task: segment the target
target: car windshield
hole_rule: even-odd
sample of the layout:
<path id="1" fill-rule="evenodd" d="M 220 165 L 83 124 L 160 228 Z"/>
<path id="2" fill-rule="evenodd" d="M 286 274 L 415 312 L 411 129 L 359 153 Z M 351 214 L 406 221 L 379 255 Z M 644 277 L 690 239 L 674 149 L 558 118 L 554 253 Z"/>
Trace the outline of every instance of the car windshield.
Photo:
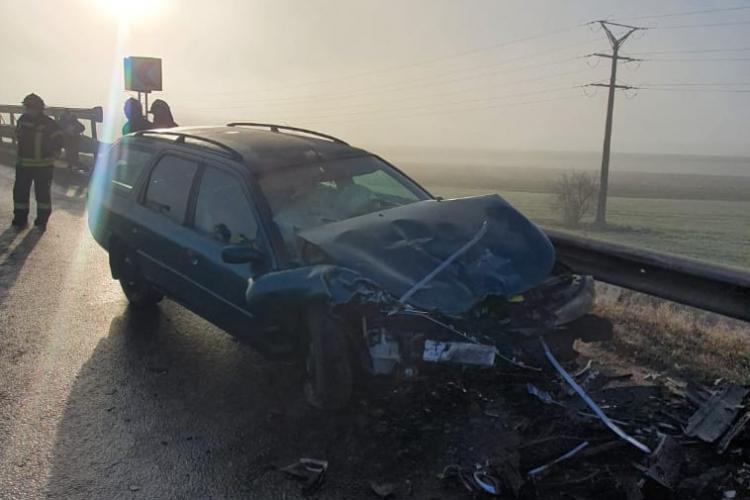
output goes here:
<path id="1" fill-rule="evenodd" d="M 408 204 L 430 198 L 429 194 L 405 176 L 381 160 L 371 155 L 347 159 L 304 165 L 266 173 L 258 180 L 270 207 L 273 219 L 290 251 L 296 255 L 296 234 L 300 231 L 329 223 L 348 219 L 381 210 Z"/>

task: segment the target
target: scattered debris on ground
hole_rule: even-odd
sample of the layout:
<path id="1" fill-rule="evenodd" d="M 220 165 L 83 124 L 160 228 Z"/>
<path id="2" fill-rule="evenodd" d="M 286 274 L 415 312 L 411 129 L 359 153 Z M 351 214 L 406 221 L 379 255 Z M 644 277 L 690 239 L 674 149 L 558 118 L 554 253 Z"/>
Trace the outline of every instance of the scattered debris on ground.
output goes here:
<path id="1" fill-rule="evenodd" d="M 295 479 L 299 480 L 303 482 L 302 495 L 310 495 L 316 492 L 323 484 L 328 467 L 328 462 L 324 460 L 313 459 L 309 458 L 300 458 L 299 460 L 280 469 L 280 471 Z"/>
<path id="2" fill-rule="evenodd" d="M 337 445 L 331 449 L 329 477 L 334 477 L 337 466 L 363 469 L 361 496 L 375 498 L 428 498 L 443 499 L 493 497 L 531 499 L 541 498 L 568 499 L 621 498 L 625 499 L 676 498 L 747 498 L 750 494 L 750 420 L 748 389 L 720 381 L 711 387 L 659 373 L 636 376 L 584 357 L 562 364 L 549 352 L 550 369 L 533 371 L 504 364 L 491 369 L 458 368 L 425 373 L 413 380 L 379 389 L 370 387 L 367 396 L 356 400 L 348 414 L 328 416 L 321 432 L 337 432 Z"/>

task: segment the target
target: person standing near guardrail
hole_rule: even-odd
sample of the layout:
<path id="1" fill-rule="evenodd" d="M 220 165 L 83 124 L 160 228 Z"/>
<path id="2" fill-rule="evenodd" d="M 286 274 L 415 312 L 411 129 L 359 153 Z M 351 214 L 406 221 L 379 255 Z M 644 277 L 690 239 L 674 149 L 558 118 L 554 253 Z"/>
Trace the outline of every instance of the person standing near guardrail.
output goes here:
<path id="1" fill-rule="evenodd" d="M 63 145 L 63 134 L 57 122 L 44 113 L 45 103 L 38 95 L 31 93 L 23 99 L 24 112 L 16 124 L 17 151 L 16 174 L 13 191 L 14 211 L 13 226 L 20 229 L 27 227 L 29 210 L 31 185 L 34 184 L 37 212 L 35 226 L 45 229 L 51 213 L 51 185 L 53 176 L 54 160 Z"/>
<path id="2" fill-rule="evenodd" d="M 151 106 L 150 113 L 154 115 L 153 122 L 153 128 L 171 128 L 179 126 L 174 120 L 170 107 L 163 99 L 156 99 Z"/>
<path id="3" fill-rule="evenodd" d="M 79 168 L 79 152 L 81 139 L 81 135 L 85 130 L 84 126 L 71 111 L 66 109 L 64 110 L 59 119 L 59 124 L 63 132 L 65 156 L 69 169 Z"/>
<path id="4" fill-rule="evenodd" d="M 122 130 L 123 135 L 153 128 L 153 126 L 143 115 L 143 109 L 141 103 L 136 99 L 131 97 L 126 100 L 124 106 L 124 113 L 128 121 L 123 125 Z"/>

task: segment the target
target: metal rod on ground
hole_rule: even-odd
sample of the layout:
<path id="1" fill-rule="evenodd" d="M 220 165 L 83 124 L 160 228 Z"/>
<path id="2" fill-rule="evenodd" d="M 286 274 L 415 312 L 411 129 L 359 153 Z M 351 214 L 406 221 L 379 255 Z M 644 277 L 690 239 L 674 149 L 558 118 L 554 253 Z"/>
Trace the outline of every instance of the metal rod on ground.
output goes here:
<path id="1" fill-rule="evenodd" d="M 621 438 L 634 446 L 644 453 L 651 454 L 651 450 L 645 445 L 627 434 L 614 423 L 607 416 L 601 409 L 585 392 L 565 370 L 559 363 L 552 353 L 544 340 L 540 338 L 546 357 L 563 379 L 591 409 L 608 428 Z"/>

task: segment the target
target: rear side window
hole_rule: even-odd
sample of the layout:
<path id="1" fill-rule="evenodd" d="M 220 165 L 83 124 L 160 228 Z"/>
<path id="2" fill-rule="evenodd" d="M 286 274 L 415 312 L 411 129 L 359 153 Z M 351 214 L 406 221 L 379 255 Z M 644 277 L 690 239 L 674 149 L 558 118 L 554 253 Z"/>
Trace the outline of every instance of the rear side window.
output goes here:
<path id="1" fill-rule="evenodd" d="M 247 244 L 255 241 L 258 236 L 258 227 L 253 210 L 238 179 L 231 175 L 210 167 L 203 173 L 198 193 L 195 214 L 195 229 L 225 244 Z"/>
<path id="2" fill-rule="evenodd" d="M 118 148 L 114 155 L 111 176 L 111 182 L 115 187 L 128 192 L 132 190 L 142 171 L 150 162 L 153 156 L 153 153 L 137 149 L 125 145 Z"/>
<path id="3" fill-rule="evenodd" d="M 154 168 L 151 173 L 145 196 L 145 205 L 161 213 L 180 224 L 184 222 L 191 186 L 198 166 L 197 162 L 179 157 L 167 155 L 162 158 Z"/>

